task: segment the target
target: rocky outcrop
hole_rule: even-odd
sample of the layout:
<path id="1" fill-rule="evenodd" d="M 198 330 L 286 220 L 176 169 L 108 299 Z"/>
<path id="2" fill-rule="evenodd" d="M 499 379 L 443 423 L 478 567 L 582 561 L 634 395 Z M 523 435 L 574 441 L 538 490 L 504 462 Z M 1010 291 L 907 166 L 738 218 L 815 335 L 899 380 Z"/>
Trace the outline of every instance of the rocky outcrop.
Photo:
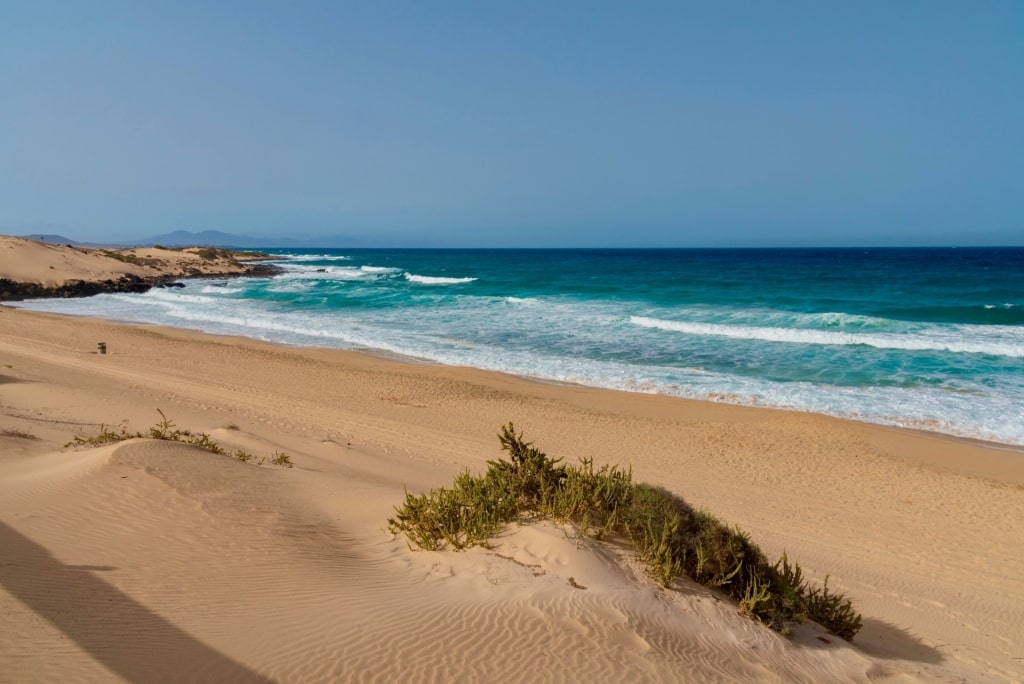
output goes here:
<path id="1" fill-rule="evenodd" d="M 0 300 L 16 300 L 38 298 L 60 297 L 61 298 L 90 296 L 101 293 L 120 292 L 138 293 L 147 291 L 153 284 L 146 279 L 132 275 L 127 275 L 115 280 L 109 280 L 94 282 L 79 280 L 72 281 L 54 286 L 31 282 L 16 282 L 9 279 L 0 279 Z"/>
<path id="2" fill-rule="evenodd" d="M 154 287 L 183 287 L 180 275 L 170 276 L 143 277 L 129 274 L 118 278 L 99 281 L 73 280 L 57 285 L 50 285 L 34 282 L 19 282 L 5 278 L 0 278 L 0 301 L 9 301 L 42 298 L 60 298 L 85 297 L 103 293 L 143 293 Z M 224 274 L 210 273 L 197 274 L 193 277 L 268 277 L 281 272 L 277 267 L 265 264 L 253 264 L 243 273 L 228 273 Z"/>

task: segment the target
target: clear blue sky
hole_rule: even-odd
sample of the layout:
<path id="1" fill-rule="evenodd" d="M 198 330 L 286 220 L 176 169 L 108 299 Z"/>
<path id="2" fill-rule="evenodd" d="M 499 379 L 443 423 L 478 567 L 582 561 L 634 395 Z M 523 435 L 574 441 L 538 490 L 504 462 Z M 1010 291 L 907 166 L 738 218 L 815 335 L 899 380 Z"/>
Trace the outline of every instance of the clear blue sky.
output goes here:
<path id="1" fill-rule="evenodd" d="M 407 2 L 60 2 L 7 0 L 0 8 L 0 233 L 54 232 L 79 241 L 137 238 L 177 229 L 218 230 L 247 235 L 353 236 L 368 245 L 451 246 L 712 246 L 1024 244 L 1024 1 L 1012 0 L 833 2 Z"/>

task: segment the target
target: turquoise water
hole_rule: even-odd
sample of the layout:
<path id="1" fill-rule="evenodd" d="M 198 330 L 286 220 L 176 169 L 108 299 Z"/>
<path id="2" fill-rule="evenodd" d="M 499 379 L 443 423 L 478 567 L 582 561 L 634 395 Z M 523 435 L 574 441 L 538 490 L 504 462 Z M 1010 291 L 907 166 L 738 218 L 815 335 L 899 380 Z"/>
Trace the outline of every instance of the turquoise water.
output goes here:
<path id="1" fill-rule="evenodd" d="M 82 300 L 44 300 L 25 304 L 27 308 L 171 325 L 300 345 L 387 351 L 434 361 L 609 388 L 818 412 L 872 422 L 913 427 L 1013 444 L 1024 443 L 1024 249 L 773 250 L 318 250 L 278 252 L 284 273 L 272 279 L 198 280 L 181 289 L 157 289 L 141 295 L 104 295 Z"/>

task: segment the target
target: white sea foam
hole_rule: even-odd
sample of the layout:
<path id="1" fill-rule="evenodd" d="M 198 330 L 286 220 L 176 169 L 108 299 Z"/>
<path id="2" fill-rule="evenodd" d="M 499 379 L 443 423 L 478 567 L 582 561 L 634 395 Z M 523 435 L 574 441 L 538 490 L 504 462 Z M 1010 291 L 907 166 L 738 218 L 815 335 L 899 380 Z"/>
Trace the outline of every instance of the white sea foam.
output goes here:
<path id="1" fill-rule="evenodd" d="M 276 279 L 273 283 L 267 287 L 267 292 L 286 293 L 292 293 L 303 292 L 312 289 L 316 283 L 312 280 L 290 279 Z"/>
<path id="2" fill-rule="evenodd" d="M 676 314 L 692 323 L 715 323 L 725 325 L 744 325 L 756 327 L 805 328 L 841 329 L 845 331 L 884 330 L 896 327 L 906 327 L 908 323 L 884 318 L 837 312 L 808 313 L 752 308 L 743 308 L 733 309 L 718 307 L 695 306 L 673 311 Z M 647 316 L 657 321 L 656 315 Z"/>
<path id="3" fill-rule="evenodd" d="M 886 349 L 939 350 L 959 345 L 992 348 L 1002 345 L 1022 350 L 1024 331 L 1014 326 L 933 326 L 852 316 L 761 311 L 686 310 L 688 315 L 705 317 L 695 322 L 670 320 L 679 310 L 645 309 L 652 315 L 631 317 L 620 301 L 584 302 L 568 297 L 545 296 L 540 307 L 537 299 L 493 296 L 475 297 L 460 289 L 441 306 L 313 313 L 258 300 L 219 296 L 224 288 L 197 281 L 185 289 L 152 290 L 146 294 L 101 295 L 83 300 L 47 300 L 24 303 L 27 308 L 179 326 L 304 346 L 377 349 L 451 365 L 470 366 L 553 380 L 635 392 L 657 393 L 738 404 L 810 411 L 880 423 L 930 429 L 970 437 L 1024 445 L 1024 389 L 1016 379 L 996 389 L 948 374 L 949 386 L 915 382 L 847 386 L 805 378 L 779 383 L 761 372 L 745 373 L 743 365 L 715 364 L 724 346 L 715 336 L 754 340 L 746 359 L 760 370 L 792 352 L 777 341 L 816 345 L 799 351 L 803 358 L 869 357 L 879 354 L 857 344 Z M 321 279 L 361 279 L 367 283 L 405 276 L 395 271 L 366 271 L 358 267 L 334 265 L 325 273 L 295 270 L 268 281 L 252 281 L 247 288 L 312 287 Z M 990 363 L 991 359 L 947 358 L 942 364 Z M 416 300 L 435 296 L 427 289 L 417 289 Z M 773 321 L 762 325 L 737 325 L 736 321 Z M 1020 365 L 1004 356 L 993 363 Z M 786 327 L 799 324 L 820 329 Z M 844 365 L 828 362 L 830 370 Z"/>
<path id="4" fill-rule="evenodd" d="M 144 298 L 151 300 L 160 301 L 183 302 L 193 304 L 201 304 L 205 305 L 217 302 L 219 298 L 201 294 L 192 294 L 176 289 L 170 289 L 154 288 L 141 295 Z"/>
<path id="5" fill-rule="evenodd" d="M 891 327 L 898 322 L 888 319 L 836 312 L 826 312 L 809 314 L 784 312 L 777 314 L 779 320 L 784 326 L 792 325 L 796 327 L 818 327 L 862 330 L 867 329 L 875 329 Z M 767 322 L 772 322 L 770 316 Z"/>
<path id="6" fill-rule="evenodd" d="M 307 280 L 313 282 L 317 281 L 330 280 L 348 281 L 353 280 L 371 280 L 385 275 L 383 271 L 365 269 L 361 267 L 347 266 L 329 266 L 315 269 L 307 266 L 285 266 L 285 272 L 274 277 L 274 281 L 292 279 Z"/>
<path id="7" fill-rule="evenodd" d="M 462 284 L 472 282 L 478 279 L 474 277 L 439 277 L 425 276 L 408 273 L 405 273 L 404 276 L 409 282 L 421 284 L 434 285 L 439 285 Z"/>
<path id="8" fill-rule="evenodd" d="M 1014 332 L 1018 339 L 1010 340 L 993 339 L 978 341 L 966 336 L 910 334 L 895 335 L 789 328 L 699 323 L 658 319 L 641 316 L 631 316 L 630 322 L 641 327 L 658 329 L 698 336 L 713 336 L 745 340 L 820 345 L 865 345 L 882 349 L 917 351 L 943 351 L 957 353 L 973 353 L 1024 359 L 1024 344 L 1019 339 L 1019 331 Z M 991 337 L 991 331 L 987 331 L 986 336 Z"/>
<path id="9" fill-rule="evenodd" d="M 245 288 L 239 287 L 232 287 L 224 285 L 205 285 L 199 291 L 204 294 L 224 295 L 237 294 L 243 292 Z"/>
<path id="10" fill-rule="evenodd" d="M 349 256 L 344 256 L 323 254 L 317 255 L 301 254 L 276 254 L 272 260 L 278 260 L 275 258 L 280 257 L 288 261 L 295 262 L 326 261 L 349 261 L 353 258 Z"/>
<path id="11" fill-rule="evenodd" d="M 373 274 L 354 267 L 327 267 L 325 270 L 306 273 L 305 277 L 317 280 L 358 280 L 375 278 L 377 274 Z"/>

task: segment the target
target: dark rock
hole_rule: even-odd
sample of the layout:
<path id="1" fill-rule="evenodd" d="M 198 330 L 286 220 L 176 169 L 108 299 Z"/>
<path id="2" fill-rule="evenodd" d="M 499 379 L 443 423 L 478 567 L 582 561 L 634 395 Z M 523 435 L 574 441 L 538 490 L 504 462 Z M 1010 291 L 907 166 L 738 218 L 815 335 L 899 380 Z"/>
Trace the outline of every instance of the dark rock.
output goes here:
<path id="1" fill-rule="evenodd" d="M 94 281 L 74 280 L 58 286 L 48 286 L 38 283 L 22 283 L 13 281 L 9 279 L 0 279 L 0 300 L 14 300 L 34 298 L 60 297 L 65 298 L 91 296 L 97 294 L 110 292 L 139 293 L 147 291 L 153 283 L 138 276 L 132 275 L 126 275 L 116 280 L 109 279 L 101 281 Z"/>
<path id="2" fill-rule="evenodd" d="M 19 282 L 0 277 L 0 301 L 9 301 L 42 298 L 60 298 L 85 297 L 103 293 L 143 293 L 154 287 L 171 287 L 182 288 L 186 285 L 178 280 L 179 276 L 142 277 L 134 275 L 124 275 L 117 279 L 110 279 L 99 281 L 74 280 L 58 286 L 49 286 L 32 282 Z M 247 266 L 246 272 L 238 274 L 195 273 L 195 277 L 269 277 L 281 273 L 283 269 L 269 264 L 254 264 Z"/>

